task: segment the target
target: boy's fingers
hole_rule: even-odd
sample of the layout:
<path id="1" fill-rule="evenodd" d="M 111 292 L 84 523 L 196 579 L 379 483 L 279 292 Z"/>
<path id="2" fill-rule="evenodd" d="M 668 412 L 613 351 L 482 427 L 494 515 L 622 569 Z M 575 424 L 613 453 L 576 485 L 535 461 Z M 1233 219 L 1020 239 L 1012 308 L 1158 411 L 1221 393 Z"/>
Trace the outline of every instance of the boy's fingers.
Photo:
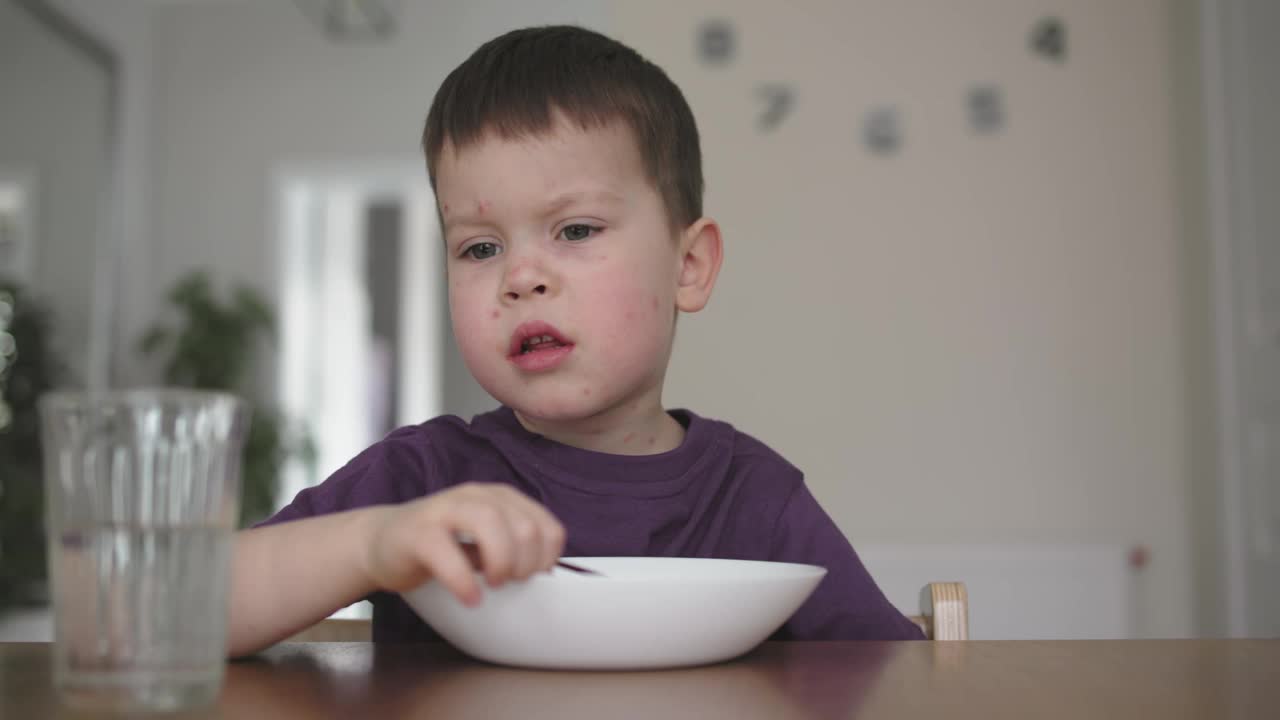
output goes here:
<path id="1" fill-rule="evenodd" d="M 482 571 L 483 567 L 483 562 L 478 545 L 468 535 L 461 538 L 455 538 L 458 542 L 460 547 L 473 570 L 478 571 Z"/>
<path id="2" fill-rule="evenodd" d="M 543 542 L 542 568 L 549 571 L 564 553 L 566 538 L 566 532 L 563 526 L 559 521 L 552 517 L 548 526 L 542 534 Z"/>
<path id="3" fill-rule="evenodd" d="M 543 506 L 520 491 L 505 485 L 466 486 L 466 502 L 452 509 L 446 521 L 453 531 L 471 540 L 470 544 L 462 544 L 475 566 L 482 570 L 489 585 L 496 586 L 509 579 L 524 579 L 541 570 L 550 570 L 563 550 L 565 531 L 559 521 Z"/>
<path id="4" fill-rule="evenodd" d="M 562 554 L 565 540 L 565 531 L 562 524 L 542 505 L 522 494 L 517 492 L 518 499 L 516 503 L 520 506 L 525 516 L 531 519 L 537 529 L 536 534 L 539 539 L 532 547 L 537 558 L 532 571 L 551 569 Z"/>
<path id="5" fill-rule="evenodd" d="M 550 570 L 563 554 L 566 536 L 566 532 L 561 522 L 543 506 L 535 504 L 534 508 L 536 519 L 540 529 L 539 534 L 540 542 L 537 548 L 538 560 L 537 569 Z"/>
<path id="6" fill-rule="evenodd" d="M 438 537 L 432 537 L 419 545 L 419 558 L 430 572 L 433 578 L 445 585 L 451 593 L 468 606 L 475 606 L 480 602 L 481 592 L 470 563 L 461 549 L 453 540 L 451 535 L 443 534 Z"/>
<path id="7" fill-rule="evenodd" d="M 502 511 L 490 506 L 482 506 L 471 508 L 465 515 L 459 529 L 471 536 L 479 548 L 482 570 L 488 583 L 495 587 L 511 577 L 514 563 L 513 543 Z"/>
<path id="8" fill-rule="evenodd" d="M 513 564 L 513 576 L 520 579 L 527 578 L 540 569 L 543 551 L 540 526 L 537 518 L 523 508 L 513 507 L 507 511 L 507 521 L 513 541 L 513 547 L 515 560 Z"/>

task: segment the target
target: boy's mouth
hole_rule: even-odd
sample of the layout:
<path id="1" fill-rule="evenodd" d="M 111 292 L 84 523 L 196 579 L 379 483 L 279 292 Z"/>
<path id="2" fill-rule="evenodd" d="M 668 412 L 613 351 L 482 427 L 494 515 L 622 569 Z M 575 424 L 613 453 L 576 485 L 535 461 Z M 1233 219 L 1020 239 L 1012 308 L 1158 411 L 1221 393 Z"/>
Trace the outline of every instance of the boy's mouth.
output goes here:
<path id="1" fill-rule="evenodd" d="M 522 369 L 531 371 L 546 370 L 558 365 L 573 349 L 574 343 L 569 340 L 553 326 L 544 322 L 535 321 L 521 324 L 512 335 L 509 347 L 509 359 Z"/>
<path id="2" fill-rule="evenodd" d="M 550 335 L 545 334 L 537 337 L 526 338 L 522 343 L 521 348 L 521 354 L 557 347 L 562 347 L 564 343 Z"/>

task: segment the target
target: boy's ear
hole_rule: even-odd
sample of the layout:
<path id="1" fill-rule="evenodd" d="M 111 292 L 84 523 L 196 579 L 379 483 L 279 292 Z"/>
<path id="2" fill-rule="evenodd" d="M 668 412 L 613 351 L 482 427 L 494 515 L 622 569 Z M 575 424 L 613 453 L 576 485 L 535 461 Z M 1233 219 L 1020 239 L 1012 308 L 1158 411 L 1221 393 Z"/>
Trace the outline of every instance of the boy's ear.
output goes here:
<path id="1" fill-rule="evenodd" d="M 702 309 L 708 302 L 722 263 L 723 255 L 723 245 L 719 226 L 714 220 L 705 217 L 696 221 L 682 232 L 680 240 L 679 270 L 676 297 L 676 307 L 684 312 L 696 312 Z"/>

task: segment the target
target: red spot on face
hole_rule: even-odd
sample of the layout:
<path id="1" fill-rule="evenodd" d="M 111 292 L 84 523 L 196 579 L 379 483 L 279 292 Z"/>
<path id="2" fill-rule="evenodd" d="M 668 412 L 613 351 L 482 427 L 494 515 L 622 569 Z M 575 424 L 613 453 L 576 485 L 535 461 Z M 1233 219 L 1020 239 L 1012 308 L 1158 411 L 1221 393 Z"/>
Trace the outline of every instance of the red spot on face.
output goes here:
<path id="1" fill-rule="evenodd" d="M 660 306 L 660 302 L 657 296 L 654 296 L 651 303 L 653 310 L 658 310 Z"/>
<path id="2" fill-rule="evenodd" d="M 648 440 L 648 444 L 653 447 L 656 443 L 656 437 L 651 436 Z"/>
<path id="3" fill-rule="evenodd" d="M 442 212 L 446 214 L 448 213 L 450 209 L 450 205 L 448 203 L 444 203 L 442 206 Z"/>
<path id="4" fill-rule="evenodd" d="M 496 320 L 499 316 L 499 311 L 494 309 L 491 313 L 491 318 Z"/>
<path id="5" fill-rule="evenodd" d="M 489 203 L 485 201 L 479 201 L 477 204 L 477 212 L 481 215 L 485 214 L 489 207 Z"/>
<path id="6" fill-rule="evenodd" d="M 583 388 L 582 393 L 583 396 L 590 396 L 592 392 L 590 388 Z"/>
<path id="7" fill-rule="evenodd" d="M 628 433 L 623 439 L 623 443 L 626 444 L 630 442 L 630 441 L 634 439 L 635 433 Z"/>

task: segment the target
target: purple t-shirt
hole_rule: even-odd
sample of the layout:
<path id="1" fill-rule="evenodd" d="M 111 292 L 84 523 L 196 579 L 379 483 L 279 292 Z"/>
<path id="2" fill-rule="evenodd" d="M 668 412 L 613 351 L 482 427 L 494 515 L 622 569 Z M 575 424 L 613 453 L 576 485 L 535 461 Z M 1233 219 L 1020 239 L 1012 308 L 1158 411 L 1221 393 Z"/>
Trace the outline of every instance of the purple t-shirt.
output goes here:
<path id="1" fill-rule="evenodd" d="M 683 443 L 673 451 L 647 456 L 622 456 L 589 451 L 561 444 L 525 430 L 508 407 L 476 416 L 470 424 L 455 416 L 443 416 L 416 426 L 400 428 L 366 450 L 318 486 L 301 491 L 293 501 L 263 525 L 374 505 L 409 501 L 464 482 L 499 482 L 514 486 L 549 509 L 567 528 L 566 556 L 650 556 L 725 558 L 808 563 L 829 570 L 817 590 L 773 638 L 802 640 L 923 639 L 922 632 L 887 601 L 842 534 L 805 486 L 801 472 L 764 444 L 726 424 L 677 409 L 670 414 L 687 429 Z M 377 643 L 440 639 L 395 593 L 376 593 L 369 597 L 374 607 L 373 638 Z"/>

